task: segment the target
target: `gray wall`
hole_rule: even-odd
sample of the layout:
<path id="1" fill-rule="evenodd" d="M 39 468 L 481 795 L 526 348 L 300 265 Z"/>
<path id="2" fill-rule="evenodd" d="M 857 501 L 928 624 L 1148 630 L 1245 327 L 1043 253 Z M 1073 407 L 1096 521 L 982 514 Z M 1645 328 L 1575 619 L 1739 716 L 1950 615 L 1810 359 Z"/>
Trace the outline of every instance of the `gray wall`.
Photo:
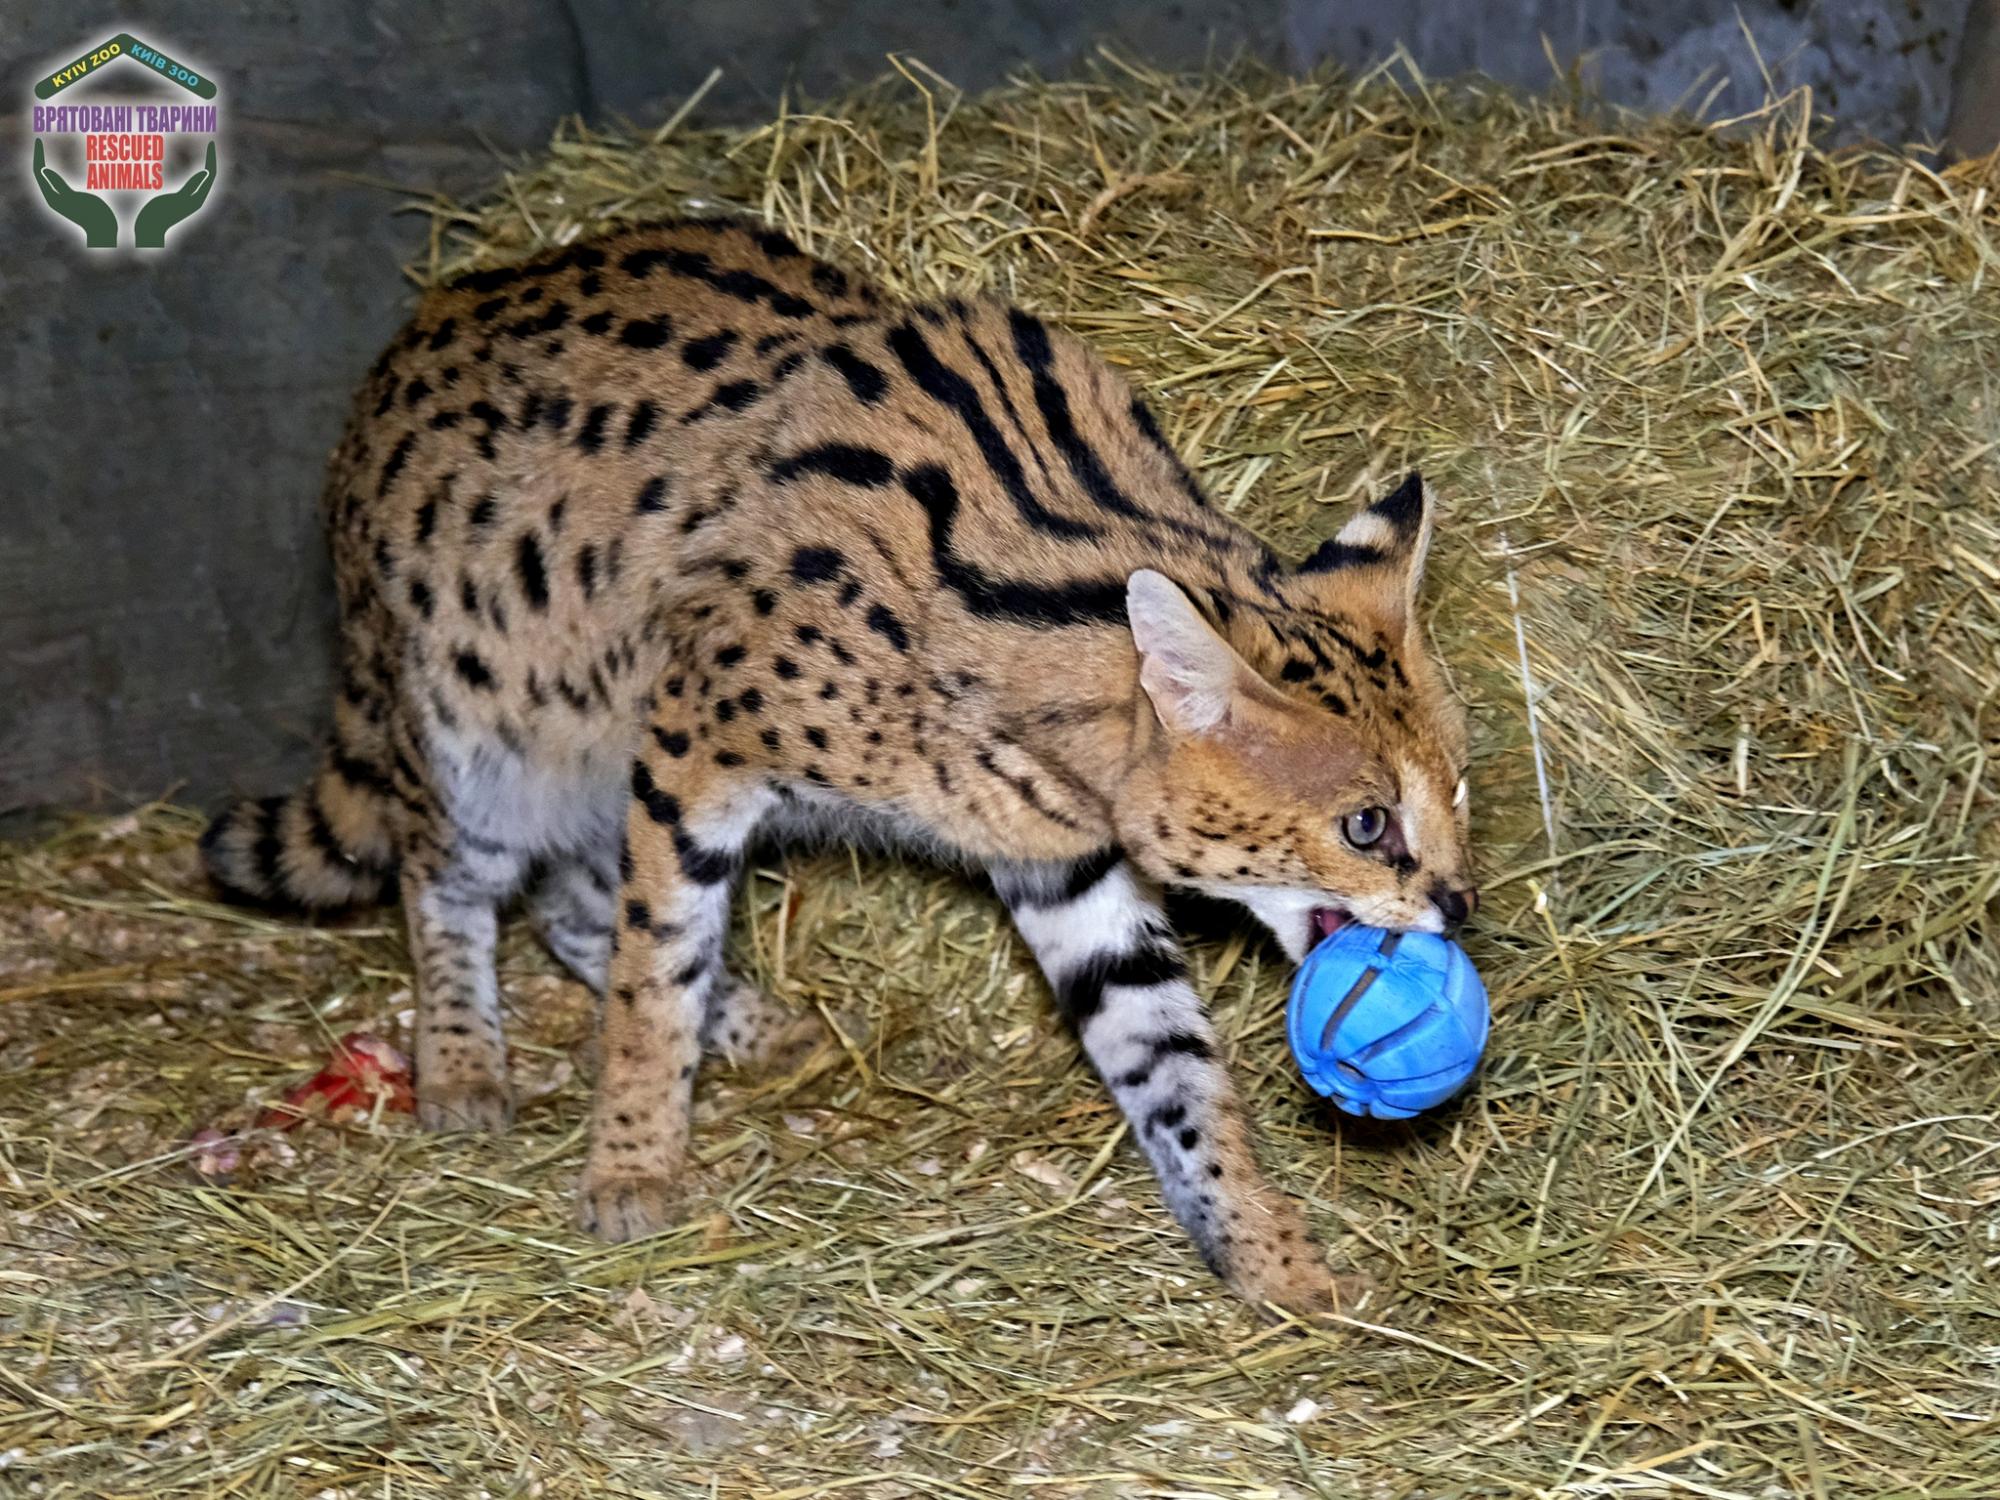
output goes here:
<path id="1" fill-rule="evenodd" d="M 1943 137 L 1952 88 L 1951 76 L 1969 0 L 1507 0 L 1295 0 L 1284 7 L 1288 55 L 1294 63 L 1329 56 L 1346 61 L 1386 53 L 1400 42 L 1432 77 L 1476 71 L 1531 89 L 1551 82 L 1551 53 L 1607 99 L 1651 112 L 1688 111 L 1705 102 L 1709 118 L 1727 118 L 1753 110 L 1766 98 L 1766 78 L 1779 93 L 1809 85 L 1817 108 L 1836 118 L 1835 139 L 1870 137 L 1896 143 L 1936 142 Z"/>
<path id="2" fill-rule="evenodd" d="M 1529 87 L 1549 81 L 1541 35 L 1616 98 L 1667 107 L 1711 69 L 1734 80 L 1715 108 L 1745 109 L 1763 92 L 1728 0 L 1492 5 L 1476 0 L 738 0 L 712 5 L 613 0 L 404 0 L 400 5 L 175 0 L 58 6 L 3 0 L 0 49 L 13 71 L 0 124 L 0 162 L 15 163 L 0 207 L 0 813 L 51 804 L 104 805 L 172 790 L 193 799 L 280 786 L 305 764 L 324 718 L 331 603 L 316 523 L 318 476 L 355 382 L 408 305 L 398 265 L 417 249 L 423 229 L 379 183 L 465 192 L 493 178 L 499 153 L 534 149 L 563 114 L 655 120 L 720 64 L 728 74 L 703 107 L 708 118 L 755 118 L 789 86 L 811 98 L 881 73 L 886 51 L 911 51 L 965 87 L 988 85 L 1026 64 L 1050 76 L 1074 71 L 1100 37 L 1166 66 L 1239 50 L 1300 66 L 1331 57 L 1359 66 L 1403 42 L 1433 76 L 1477 68 Z M 221 79 L 226 155 L 217 200 L 158 256 L 87 257 L 71 228 L 46 217 L 28 180 L 27 86 L 40 67 L 127 27 Z M 1965 0 L 1743 0 L 1743 12 L 1779 82 L 1812 82 L 1854 129 L 1898 140 L 1941 133 Z"/>

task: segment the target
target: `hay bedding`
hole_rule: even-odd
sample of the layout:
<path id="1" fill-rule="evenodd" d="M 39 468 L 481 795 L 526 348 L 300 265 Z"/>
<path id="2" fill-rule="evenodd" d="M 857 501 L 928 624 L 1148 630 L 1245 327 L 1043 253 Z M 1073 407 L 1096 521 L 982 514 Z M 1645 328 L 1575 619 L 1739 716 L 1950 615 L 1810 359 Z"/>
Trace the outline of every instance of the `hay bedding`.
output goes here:
<path id="1" fill-rule="evenodd" d="M 949 875 L 831 853 L 760 868 L 741 905 L 740 960 L 791 1000 L 838 1015 L 850 1044 L 777 1084 L 719 1077 L 701 1092 L 705 1201 L 685 1230 L 638 1246 L 601 1247 L 565 1228 L 585 1111 L 570 1052 L 589 1025 L 583 997 L 516 931 L 504 951 L 525 1118 L 506 1140 L 423 1140 L 400 1118 L 261 1146 L 231 1186 L 195 1179 L 179 1143 L 311 1071 L 334 1033 L 404 1024 L 409 974 L 390 913 L 306 927 L 209 904 L 194 876 L 192 815 L 162 806 L 0 854 L 0 1235 L 0 1491 L 34 1495 L 965 1495 L 1989 1497 L 2000 1493 L 2000 1097 L 1994 918 L 2000 622 L 1995 236 L 1989 169 L 1814 151 L 1795 101 L 1722 136 L 1495 95 L 1237 74 L 1178 82 L 1111 65 L 1096 80 L 962 99 L 921 72 L 836 110 L 738 134 L 564 135 L 478 208 L 437 207 L 426 277 L 629 217 L 743 206 L 909 293 L 995 287 L 1084 331 L 1133 372 L 1224 507 L 1299 553 L 1404 466 L 1421 463 L 1450 507 L 1433 566 L 1434 631 L 1476 716 L 1475 820 L 1490 897 L 1472 945 L 1500 1011 L 1488 1070 L 1464 1105 L 1403 1130 L 1335 1124 L 1303 1094 L 1279 1041 L 1284 966 L 1255 938 L 1198 914 L 1197 972 L 1264 1120 L 1269 1160 L 1333 1245 L 1397 1283 L 1374 1325 L 1265 1329 L 1199 1271 L 991 900 Z"/>

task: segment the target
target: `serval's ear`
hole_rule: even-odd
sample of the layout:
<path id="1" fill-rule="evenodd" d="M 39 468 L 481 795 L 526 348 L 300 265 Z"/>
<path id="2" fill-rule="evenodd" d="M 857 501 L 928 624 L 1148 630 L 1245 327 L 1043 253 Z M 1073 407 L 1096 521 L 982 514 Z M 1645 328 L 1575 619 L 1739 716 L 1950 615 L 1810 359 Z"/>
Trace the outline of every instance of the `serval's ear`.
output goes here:
<path id="1" fill-rule="evenodd" d="M 1252 670 L 1206 620 L 1174 582 L 1156 571 L 1140 569 L 1129 576 L 1127 591 L 1128 618 L 1140 660 L 1140 681 L 1162 723 L 1171 731 L 1193 736 L 1217 732 L 1227 725 L 1239 694 L 1251 688 L 1256 680 Z"/>
<path id="2" fill-rule="evenodd" d="M 1415 617 L 1415 606 L 1433 529 L 1432 509 L 1421 476 L 1413 470 L 1392 494 L 1362 509 L 1296 570 L 1301 575 L 1316 575 L 1339 587 L 1347 603 L 1370 609 L 1397 633 L 1407 630 Z"/>

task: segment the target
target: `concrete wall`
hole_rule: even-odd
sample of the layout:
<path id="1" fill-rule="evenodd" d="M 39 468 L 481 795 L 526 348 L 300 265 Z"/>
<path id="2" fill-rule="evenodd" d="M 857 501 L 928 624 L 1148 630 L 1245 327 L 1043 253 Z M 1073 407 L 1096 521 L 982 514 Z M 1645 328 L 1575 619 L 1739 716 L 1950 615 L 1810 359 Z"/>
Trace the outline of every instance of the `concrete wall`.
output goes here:
<path id="1" fill-rule="evenodd" d="M 1969 0 L 1563 0 L 1516 0 L 1486 5 L 1477 0 L 1289 0 L 1284 20 L 1289 59 L 1295 64 L 1325 57 L 1347 60 L 1382 54 L 1400 43 L 1432 77 L 1479 71 L 1526 88 L 1543 88 L 1557 75 L 1550 58 L 1607 98 L 1641 110 L 1698 112 L 1718 120 L 1753 110 L 1768 94 L 1809 86 L 1817 108 L 1835 117 L 1835 139 L 1870 137 L 1894 143 L 1936 142 L 1943 137 L 1952 93 L 1951 76 Z"/>
<path id="2" fill-rule="evenodd" d="M 45 805 L 104 805 L 174 790 L 192 799 L 283 785 L 305 765 L 324 718 L 331 602 L 315 516 L 319 475 L 353 383 L 399 320 L 409 293 L 397 270 L 424 230 L 380 184 L 467 191 L 492 178 L 499 153 L 533 149 L 565 113 L 656 120 L 720 64 L 728 75 L 703 108 L 711 118 L 756 118 L 788 87 L 809 98 L 879 74 L 888 50 L 910 51 L 969 88 L 1027 66 L 1051 76 L 1074 70 L 1099 38 L 1168 66 L 1239 50 L 1300 66 L 1329 57 L 1359 66 L 1402 42 L 1434 76 L 1477 68 L 1528 87 L 1549 81 L 1541 36 L 1619 99 L 1669 106 L 1713 68 L 1730 82 L 1716 109 L 1745 109 L 1763 91 L 1728 0 L 1531 0 L 1505 7 L 1460 0 L 760 0 L 675 5 L 629 0 L 406 0 L 397 4 L 165 0 L 0 6 L 0 52 L 11 68 L 0 133 L 0 263 L 0 813 Z M 108 259 L 85 255 L 72 228 L 48 219 L 28 182 L 28 85 L 41 67 L 127 27 L 220 78 L 227 150 L 218 198 L 162 255 Z M 1854 129 L 1897 139 L 1940 134 L 1965 0 L 1743 1 L 1742 12 L 1778 82 L 1812 81 Z"/>

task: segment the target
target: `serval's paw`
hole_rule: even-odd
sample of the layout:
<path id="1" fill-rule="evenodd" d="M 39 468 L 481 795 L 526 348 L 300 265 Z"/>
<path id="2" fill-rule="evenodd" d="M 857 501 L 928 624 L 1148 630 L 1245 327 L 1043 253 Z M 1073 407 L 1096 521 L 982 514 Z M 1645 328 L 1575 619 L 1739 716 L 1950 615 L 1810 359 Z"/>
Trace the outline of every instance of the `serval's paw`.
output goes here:
<path id="1" fill-rule="evenodd" d="M 514 1109 L 510 1088 L 503 1079 L 474 1075 L 430 1080 L 420 1074 L 416 1084 L 416 1110 L 419 1123 L 426 1130 L 504 1132 L 513 1121 Z"/>
<path id="2" fill-rule="evenodd" d="M 623 1172 L 599 1172 L 588 1168 L 580 1185 L 577 1222 L 584 1231 L 610 1243 L 623 1243 L 651 1236 L 677 1223 L 684 1189 L 678 1179 L 662 1174 L 638 1174 Z"/>
<path id="3" fill-rule="evenodd" d="M 816 1012 L 795 1012 L 750 983 L 730 975 L 723 981 L 710 1005 L 703 1036 L 704 1048 L 730 1066 L 748 1073 L 781 1076 L 798 1068 L 818 1047 L 835 1040 L 832 1030 Z"/>

